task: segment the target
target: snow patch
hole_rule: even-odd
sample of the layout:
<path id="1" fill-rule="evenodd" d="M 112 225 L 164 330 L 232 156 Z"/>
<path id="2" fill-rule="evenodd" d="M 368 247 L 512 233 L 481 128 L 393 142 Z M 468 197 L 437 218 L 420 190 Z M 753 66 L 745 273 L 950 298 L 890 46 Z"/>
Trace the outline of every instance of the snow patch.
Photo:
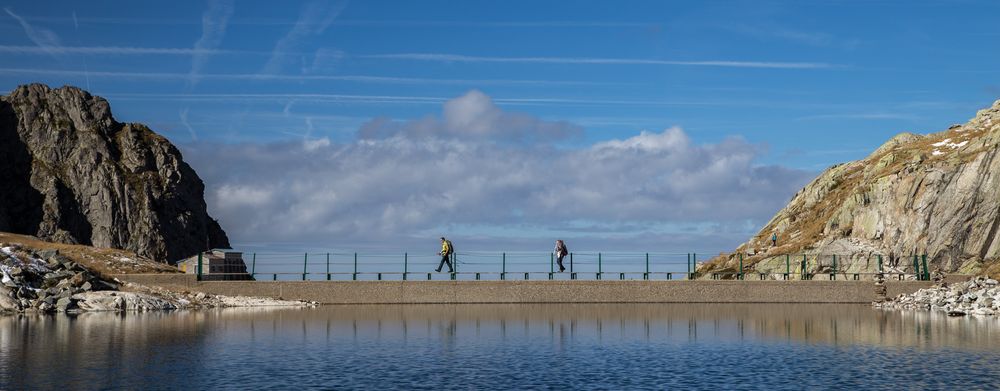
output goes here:
<path id="1" fill-rule="evenodd" d="M 933 156 L 939 156 L 944 154 L 944 153 L 940 151 L 935 149 L 932 153 Z"/>
<path id="2" fill-rule="evenodd" d="M 933 143 L 932 146 L 937 147 L 939 147 L 947 144 L 952 140 L 949 138 L 947 138 L 937 143 Z"/>

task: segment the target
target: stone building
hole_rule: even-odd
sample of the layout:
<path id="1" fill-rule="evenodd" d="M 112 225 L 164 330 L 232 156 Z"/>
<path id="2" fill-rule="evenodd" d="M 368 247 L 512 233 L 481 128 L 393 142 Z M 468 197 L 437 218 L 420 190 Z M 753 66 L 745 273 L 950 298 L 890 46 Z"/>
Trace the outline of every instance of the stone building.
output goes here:
<path id="1" fill-rule="evenodd" d="M 237 252 L 226 249 L 215 249 L 202 253 L 202 280 L 253 280 L 252 276 L 247 271 L 245 263 L 242 257 L 242 252 Z M 182 271 L 189 274 L 197 274 L 198 254 L 184 260 L 178 263 L 178 268 Z"/>

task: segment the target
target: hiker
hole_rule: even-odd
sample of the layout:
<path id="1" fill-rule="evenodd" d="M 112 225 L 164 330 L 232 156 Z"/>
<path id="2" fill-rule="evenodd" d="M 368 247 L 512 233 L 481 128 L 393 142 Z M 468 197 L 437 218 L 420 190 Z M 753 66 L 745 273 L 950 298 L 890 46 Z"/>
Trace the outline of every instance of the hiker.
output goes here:
<path id="1" fill-rule="evenodd" d="M 440 263 L 438 267 L 435 271 L 440 273 L 443 265 L 447 264 L 449 268 L 449 273 L 454 273 L 454 269 L 450 260 L 450 256 L 453 252 L 450 241 L 443 237 L 441 237 L 441 251 L 437 254 L 442 257 Z"/>
<path id="2" fill-rule="evenodd" d="M 566 246 L 562 240 L 555 240 L 555 254 L 559 268 L 559 272 L 564 272 L 565 268 L 562 262 L 564 257 L 568 254 L 568 250 Z"/>
<path id="3" fill-rule="evenodd" d="M 775 233 L 773 233 L 771 238 L 772 242 L 772 247 L 776 246 L 777 238 L 777 234 Z"/>

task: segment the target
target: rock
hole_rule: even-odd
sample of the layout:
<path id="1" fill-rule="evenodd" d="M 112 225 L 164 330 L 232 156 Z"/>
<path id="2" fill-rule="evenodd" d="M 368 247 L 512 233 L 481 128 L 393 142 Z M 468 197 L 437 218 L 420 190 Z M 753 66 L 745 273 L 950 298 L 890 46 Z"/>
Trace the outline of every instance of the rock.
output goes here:
<path id="1" fill-rule="evenodd" d="M 200 300 L 204 300 L 207 296 L 205 293 L 201 292 L 200 292 L 195 295 L 195 299 Z"/>
<path id="2" fill-rule="evenodd" d="M 55 307 L 60 311 L 64 311 L 71 310 L 77 308 L 76 300 L 71 297 L 62 297 L 56 302 Z"/>
<path id="3" fill-rule="evenodd" d="M 80 289 L 83 291 L 91 291 L 92 289 L 93 288 L 91 283 L 90 282 L 86 282 L 80 286 Z"/>
<path id="4" fill-rule="evenodd" d="M 59 251 L 56 249 L 46 249 L 42 250 L 38 250 L 36 253 L 36 258 L 42 259 L 43 260 L 47 260 L 59 255 Z"/>
<path id="5" fill-rule="evenodd" d="M 11 269 L 10 267 L 9 275 L 13 277 L 17 276 L 21 276 L 23 273 L 23 269 L 20 267 L 12 267 Z"/>
<path id="6" fill-rule="evenodd" d="M 11 292 L 5 287 L 0 287 L 0 311 L 17 311 L 20 309 L 19 302 L 11 296 Z"/>
<path id="7" fill-rule="evenodd" d="M 208 215 L 204 198 L 204 184 L 191 167 L 185 163 L 176 147 L 144 125 L 119 123 L 113 117 L 107 101 L 74 87 L 50 88 L 40 83 L 18 87 L 0 99 L 0 192 L 0 231 L 33 235 L 45 240 L 126 249 L 150 258 L 174 262 L 194 254 L 206 247 L 229 247 L 228 238 L 217 222 Z"/>
<path id="8" fill-rule="evenodd" d="M 771 235 L 777 234 L 780 252 L 777 257 L 758 256 L 751 264 L 785 266 L 785 253 L 799 254 L 807 250 L 813 254 L 838 254 L 838 269 L 877 272 L 876 255 L 882 255 L 883 266 L 913 274 L 914 260 L 923 265 L 923 258 L 913 259 L 913 255 L 927 255 L 928 268 L 945 273 L 974 273 L 981 269 L 983 262 L 1000 259 L 1000 232 L 995 224 L 1000 218 L 1000 186 L 996 180 L 1000 167 L 1000 101 L 996 101 L 992 106 L 980 111 L 964 125 L 926 136 L 903 134 L 895 137 L 864 159 L 832 166 L 807 185 L 754 236 L 734 250 L 733 254 L 742 254 L 765 243 L 769 246 Z M 716 263 L 720 269 L 740 264 L 737 255 L 730 255 Z M 982 284 L 996 284 L 995 280 L 984 280 Z M 815 268 L 816 263 L 810 256 L 810 265 Z"/>
<path id="9" fill-rule="evenodd" d="M 147 294 L 132 292 L 118 292 L 100 291 L 98 292 L 84 292 L 73 296 L 73 298 L 79 300 L 78 305 L 81 310 L 92 311 L 117 311 L 148 310 L 167 310 L 177 308 L 174 304 L 166 300 Z"/>

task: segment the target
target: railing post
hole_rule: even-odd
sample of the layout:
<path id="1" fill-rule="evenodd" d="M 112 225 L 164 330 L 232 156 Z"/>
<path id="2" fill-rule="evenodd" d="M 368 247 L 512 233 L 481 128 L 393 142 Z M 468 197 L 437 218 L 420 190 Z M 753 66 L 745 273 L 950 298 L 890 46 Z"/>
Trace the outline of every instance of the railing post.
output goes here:
<path id="1" fill-rule="evenodd" d="M 645 270 L 644 279 L 647 280 L 649 279 L 649 271 L 650 273 L 649 264 L 649 253 L 645 253 Z"/>
<path id="2" fill-rule="evenodd" d="M 203 272 L 202 270 L 203 268 L 203 252 L 199 251 L 198 255 L 197 264 L 197 281 L 201 281 Z"/>
<path id="3" fill-rule="evenodd" d="M 790 254 L 786 254 L 786 275 L 788 275 L 789 276 L 785 278 L 790 278 Z"/>
<path id="4" fill-rule="evenodd" d="M 253 252 L 252 257 L 251 276 L 253 276 L 255 272 L 256 253 L 254 253 Z"/>
<path id="5" fill-rule="evenodd" d="M 552 272 L 553 274 L 554 272 L 554 252 L 552 253 L 550 253 L 550 277 Z"/>
<path id="6" fill-rule="evenodd" d="M 506 255 L 504 251 L 502 254 L 502 271 L 500 276 L 501 280 L 505 280 L 506 270 Z"/>
<path id="7" fill-rule="evenodd" d="M 458 272 L 458 268 L 457 253 L 456 254 L 452 248 L 452 253 L 451 255 L 453 267 L 452 279 L 454 279 L 456 273 Z M 449 241 L 449 245 L 450 247 L 450 243 Z"/>
<path id="8" fill-rule="evenodd" d="M 834 280 L 836 279 L 837 267 L 837 258 L 836 254 L 834 254 L 832 255 L 833 267 L 833 272 L 832 276 Z"/>
<path id="9" fill-rule="evenodd" d="M 916 254 L 914 254 L 913 257 L 913 262 L 915 277 L 918 281 L 919 280 L 921 279 L 920 275 L 920 271 L 919 267 L 918 258 Z"/>
<path id="10" fill-rule="evenodd" d="M 744 275 L 743 256 L 742 251 L 739 255 L 739 261 L 740 263 L 739 268 L 740 266 L 739 273 L 739 279 L 742 280 L 744 279 Z"/>
<path id="11" fill-rule="evenodd" d="M 326 268 L 327 280 L 329 280 L 331 279 L 330 270 L 330 253 L 327 253 L 326 256 Z"/>
<path id="12" fill-rule="evenodd" d="M 697 278 L 697 268 L 696 270 L 697 262 L 697 253 L 692 253 L 692 258 L 691 271 L 692 279 Z"/>
<path id="13" fill-rule="evenodd" d="M 807 277 L 806 273 L 807 261 L 807 255 L 803 254 L 801 263 L 800 274 L 800 280 L 805 280 Z"/>
<path id="14" fill-rule="evenodd" d="M 306 280 L 307 274 L 307 269 L 308 253 L 305 253 L 304 256 L 304 262 L 302 279 L 303 281 Z"/>
<path id="15" fill-rule="evenodd" d="M 883 266 L 883 262 L 882 255 L 880 254 L 877 255 L 878 265 L 878 272 L 881 273 L 879 274 L 884 273 Z"/>
<path id="16" fill-rule="evenodd" d="M 927 263 L 927 255 L 923 253 L 922 258 L 923 274 L 925 282 L 930 280 L 930 276 Z"/>
<path id="17" fill-rule="evenodd" d="M 404 251 L 404 269 L 402 277 L 403 281 L 407 279 L 408 265 L 408 253 Z"/>
<path id="18" fill-rule="evenodd" d="M 602 255 L 599 251 L 598 256 L 598 279 L 601 279 L 602 269 Z"/>
<path id="19" fill-rule="evenodd" d="M 570 270 L 571 276 L 572 276 L 574 272 L 573 253 L 570 253 Z"/>
<path id="20" fill-rule="evenodd" d="M 356 251 L 354 254 L 353 269 L 352 281 L 353 280 L 357 280 L 358 266 L 358 256 Z"/>

